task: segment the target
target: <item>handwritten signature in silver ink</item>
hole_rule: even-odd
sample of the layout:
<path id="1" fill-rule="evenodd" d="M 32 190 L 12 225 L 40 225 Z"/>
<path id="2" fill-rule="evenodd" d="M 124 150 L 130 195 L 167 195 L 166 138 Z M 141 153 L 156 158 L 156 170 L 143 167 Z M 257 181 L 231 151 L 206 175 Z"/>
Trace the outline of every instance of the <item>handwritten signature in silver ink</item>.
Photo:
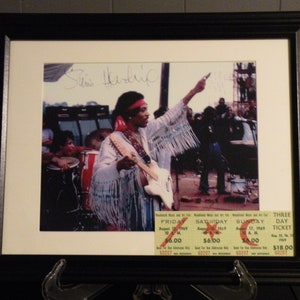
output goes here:
<path id="1" fill-rule="evenodd" d="M 65 74 L 70 80 L 70 86 L 68 86 L 68 89 L 72 89 L 78 86 L 79 87 L 85 88 L 88 87 L 93 87 L 94 85 L 94 83 L 87 73 L 82 69 L 72 69 L 65 73 Z"/>
<path id="2" fill-rule="evenodd" d="M 125 73 L 121 75 L 111 70 L 110 67 L 106 67 L 103 71 L 103 84 L 107 87 L 112 87 L 123 84 L 141 83 L 145 84 L 149 86 L 150 84 L 155 82 L 158 80 L 158 76 L 156 70 L 151 68 L 146 70 L 142 64 L 139 68 L 133 70 L 132 66 L 127 66 Z"/>

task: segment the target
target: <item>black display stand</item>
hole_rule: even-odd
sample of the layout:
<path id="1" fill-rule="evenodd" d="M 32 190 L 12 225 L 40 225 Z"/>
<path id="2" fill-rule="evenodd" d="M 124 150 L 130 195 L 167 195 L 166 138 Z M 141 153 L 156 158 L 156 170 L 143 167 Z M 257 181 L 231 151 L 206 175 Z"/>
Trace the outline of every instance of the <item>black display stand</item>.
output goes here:
<path id="1" fill-rule="evenodd" d="M 111 284 L 87 284 L 65 285 L 61 284 L 61 276 L 66 266 L 66 259 L 60 259 L 44 279 L 42 283 L 42 295 L 45 300 L 73 300 L 96 299 L 94 298 L 101 299 L 100 295 L 114 286 Z M 257 285 L 255 280 L 248 271 L 242 262 L 238 260 L 235 260 L 232 272 L 238 277 L 239 281 L 237 285 L 226 286 L 222 285 L 213 285 L 191 284 L 190 286 L 206 299 L 211 300 L 221 300 L 225 299 L 236 300 L 252 300 L 256 299 L 257 291 Z M 172 294 L 167 284 L 137 284 L 135 289 L 132 294 L 132 300 L 141 300 L 150 295 L 154 295 L 164 300 L 172 300 Z"/>

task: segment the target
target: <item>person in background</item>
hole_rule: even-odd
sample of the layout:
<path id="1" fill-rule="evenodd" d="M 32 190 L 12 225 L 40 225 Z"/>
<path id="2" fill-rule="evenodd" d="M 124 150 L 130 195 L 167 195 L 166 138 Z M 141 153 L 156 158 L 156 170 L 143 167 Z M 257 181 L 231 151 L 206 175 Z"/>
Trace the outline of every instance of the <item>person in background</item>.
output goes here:
<path id="1" fill-rule="evenodd" d="M 240 102 L 243 103 L 245 102 L 246 98 L 246 83 L 242 75 L 239 75 L 237 79 L 237 81 L 239 88 L 239 92 Z"/>
<path id="2" fill-rule="evenodd" d="M 102 143 L 105 138 L 113 131 L 111 128 L 101 128 L 103 129 L 98 129 L 93 131 L 89 134 L 87 136 L 85 140 L 85 143 L 86 147 L 99 151 Z"/>
<path id="3" fill-rule="evenodd" d="M 248 103 L 251 100 L 256 99 L 256 95 L 255 80 L 252 76 L 252 74 L 253 73 L 249 72 L 245 80 L 245 84 L 247 99 Z"/>
<path id="4" fill-rule="evenodd" d="M 44 114 L 43 119 L 42 137 L 42 153 L 45 153 L 50 152 L 50 148 L 53 142 L 54 134 L 53 130 L 49 127 L 48 122 L 48 120 L 46 116 Z"/>
<path id="5" fill-rule="evenodd" d="M 62 170 L 66 170 L 69 169 L 69 161 L 65 157 L 73 157 L 78 158 L 81 152 L 85 150 L 89 150 L 90 148 L 83 146 L 78 146 L 74 145 L 74 134 L 70 130 L 60 131 L 55 134 L 53 140 L 51 152 L 43 153 L 42 156 L 42 163 L 44 167 L 50 164 L 54 164 Z"/>
<path id="6" fill-rule="evenodd" d="M 217 173 L 217 186 L 218 194 L 222 195 L 230 193 L 225 191 L 225 182 L 226 160 L 223 155 L 219 144 L 216 120 L 217 112 L 213 107 L 209 106 L 204 109 L 201 121 L 197 123 L 197 126 L 195 126 L 195 131 L 196 135 L 200 141 L 200 158 L 203 166 L 201 175 L 200 180 L 199 188 L 203 195 L 209 195 L 209 172 L 213 169 L 215 169 Z"/>
<path id="7" fill-rule="evenodd" d="M 219 119 L 226 113 L 227 109 L 227 104 L 225 102 L 225 98 L 223 97 L 221 97 L 218 102 L 218 106 L 217 104 L 215 108 L 216 112 L 216 118 Z"/>
<path id="8" fill-rule="evenodd" d="M 243 117 L 249 120 L 256 121 L 257 119 L 257 114 L 256 101 L 252 99 L 248 101 L 249 105 L 244 114 Z"/>
<path id="9" fill-rule="evenodd" d="M 230 152 L 230 142 L 233 140 L 242 140 L 244 135 L 244 127 L 242 122 L 246 122 L 247 120 L 241 117 L 237 116 L 234 112 L 232 107 L 228 106 L 226 112 L 221 119 L 218 120 L 218 134 L 219 138 L 218 138 L 222 151 L 225 155 L 227 158 L 227 156 Z"/>

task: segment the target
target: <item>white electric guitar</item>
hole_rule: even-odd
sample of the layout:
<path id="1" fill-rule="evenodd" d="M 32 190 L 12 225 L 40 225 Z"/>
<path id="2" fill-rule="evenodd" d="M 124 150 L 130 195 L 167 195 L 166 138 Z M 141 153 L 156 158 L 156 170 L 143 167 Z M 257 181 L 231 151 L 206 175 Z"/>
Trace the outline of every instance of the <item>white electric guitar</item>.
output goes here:
<path id="1" fill-rule="evenodd" d="M 144 163 L 136 156 L 132 153 L 128 153 L 121 144 L 122 143 L 114 134 L 110 134 L 110 140 L 120 153 L 122 156 L 127 156 L 133 160 L 139 167 L 139 168 L 143 170 L 146 175 L 147 180 L 149 185 L 144 186 L 145 191 L 150 195 L 155 196 L 159 196 L 162 200 L 166 208 L 170 210 L 172 209 L 172 204 L 174 203 L 172 187 L 172 179 L 169 173 L 166 169 L 160 168 L 155 164 L 152 163 L 148 165 Z"/>

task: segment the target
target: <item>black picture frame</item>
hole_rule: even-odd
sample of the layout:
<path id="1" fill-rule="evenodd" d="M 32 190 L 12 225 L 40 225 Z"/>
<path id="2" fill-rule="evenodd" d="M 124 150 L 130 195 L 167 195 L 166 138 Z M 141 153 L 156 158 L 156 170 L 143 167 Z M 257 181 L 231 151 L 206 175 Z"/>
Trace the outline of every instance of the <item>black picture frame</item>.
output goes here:
<path id="1" fill-rule="evenodd" d="M 8 41 L 19 40 L 51 40 L 55 41 L 74 40 L 84 41 L 91 40 L 157 40 L 238 39 L 288 39 L 290 45 L 291 87 L 291 116 L 293 143 L 293 185 L 295 221 L 294 235 L 295 247 L 295 256 L 279 258 L 267 257 L 240 257 L 249 271 L 258 283 L 280 282 L 289 284 L 300 282 L 300 241 L 297 235 L 300 229 L 299 202 L 299 97 L 300 13 L 294 12 L 270 13 L 182 14 L 63 14 L 56 15 L 50 14 L 0 14 L 0 25 L 1 43 L 0 48 L 1 86 L 0 90 L 3 110 L 2 115 L 1 174 L 1 199 L 0 210 L 2 227 L 5 208 L 4 190 L 5 184 L 6 133 L 7 93 L 5 86 L 5 75 L 8 58 L 5 51 Z M 228 274 L 232 268 L 234 257 L 187 257 L 133 256 L 37 255 L 0 255 L 0 281 L 5 282 L 41 281 L 57 261 L 62 258 L 66 259 L 68 266 L 64 274 L 64 280 L 75 282 L 102 282 L 106 283 L 130 281 L 137 282 L 148 282 L 215 283 L 228 283 L 232 281 Z"/>

